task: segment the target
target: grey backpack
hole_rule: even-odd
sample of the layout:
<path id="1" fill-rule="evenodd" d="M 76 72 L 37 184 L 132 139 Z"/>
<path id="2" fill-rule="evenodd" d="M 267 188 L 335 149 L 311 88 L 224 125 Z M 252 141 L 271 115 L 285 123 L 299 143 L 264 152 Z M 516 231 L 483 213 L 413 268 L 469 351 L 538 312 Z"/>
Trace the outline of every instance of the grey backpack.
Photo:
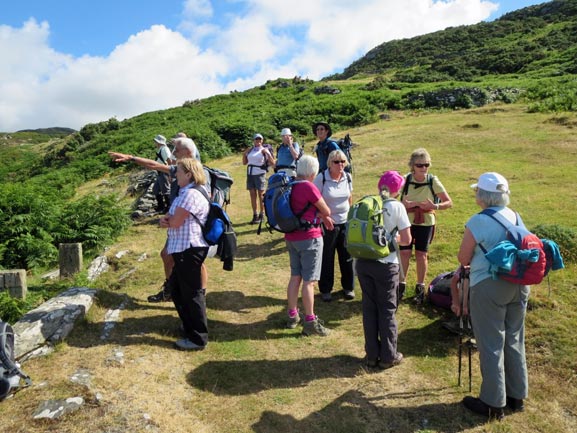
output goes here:
<path id="1" fill-rule="evenodd" d="M 28 386 L 32 384 L 30 377 L 23 373 L 19 366 L 16 362 L 14 356 L 14 333 L 12 327 L 7 323 L 0 319 L 0 401 L 4 400 L 7 396 L 16 391 L 21 387 L 21 379 L 23 379 L 25 384 L 24 386 Z"/>

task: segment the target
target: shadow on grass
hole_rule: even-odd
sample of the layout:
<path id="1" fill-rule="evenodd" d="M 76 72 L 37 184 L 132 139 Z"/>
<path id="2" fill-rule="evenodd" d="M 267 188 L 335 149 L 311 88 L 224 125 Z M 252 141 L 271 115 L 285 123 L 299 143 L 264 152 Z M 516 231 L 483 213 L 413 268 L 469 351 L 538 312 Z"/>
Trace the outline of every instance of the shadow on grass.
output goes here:
<path id="1" fill-rule="evenodd" d="M 370 431 L 404 433 L 410 433 L 426 431 L 441 431 L 447 433 L 457 433 L 482 424 L 484 420 L 470 417 L 460 403 L 432 403 L 423 405 L 407 406 L 391 406 L 387 404 L 387 399 L 399 399 L 398 394 L 387 394 L 377 397 L 368 397 L 358 391 L 352 390 L 345 393 L 325 407 L 301 420 L 297 419 L 293 416 L 270 411 L 263 412 L 259 421 L 252 425 L 254 433 L 267 433 L 272 431 L 293 432 L 323 432 L 346 433 Z M 422 394 L 415 394 L 407 393 L 406 398 L 422 398 Z"/>
<path id="2" fill-rule="evenodd" d="M 271 389 L 287 389 L 306 386 L 310 382 L 330 377 L 351 378 L 357 375 L 362 368 L 362 359 L 346 355 L 340 355 L 324 358 L 310 358 L 291 360 L 285 360 L 209 361 L 192 370 L 187 376 L 187 382 L 195 388 L 218 395 L 248 395 Z"/>
<path id="3" fill-rule="evenodd" d="M 443 358 L 449 353 L 458 347 L 458 337 L 442 327 L 442 320 L 440 319 L 424 327 L 404 329 L 399 332 L 398 341 L 399 350 L 404 354 L 410 356 L 421 357 L 425 356 Z"/>

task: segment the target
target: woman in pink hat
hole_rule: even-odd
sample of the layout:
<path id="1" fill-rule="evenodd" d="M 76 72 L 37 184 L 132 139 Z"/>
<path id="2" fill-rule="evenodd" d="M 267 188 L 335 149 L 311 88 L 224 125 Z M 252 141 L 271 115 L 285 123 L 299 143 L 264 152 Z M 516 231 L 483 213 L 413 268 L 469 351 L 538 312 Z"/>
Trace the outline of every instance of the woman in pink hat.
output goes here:
<path id="1" fill-rule="evenodd" d="M 395 315 L 398 303 L 398 290 L 400 265 L 397 251 L 393 251 L 389 256 L 377 260 L 361 259 L 356 259 L 356 271 L 363 294 L 362 301 L 363 323 L 367 367 L 386 369 L 401 363 L 403 356 L 397 349 L 398 330 Z M 397 241 L 399 245 L 408 245 L 411 241 L 410 229 L 411 225 L 404 205 L 396 200 L 389 200 L 397 197 L 404 183 L 404 177 L 395 171 L 387 171 L 381 177 L 378 184 L 379 193 L 383 199 L 384 223 L 386 231 L 390 234 L 396 227 L 398 230 Z"/>

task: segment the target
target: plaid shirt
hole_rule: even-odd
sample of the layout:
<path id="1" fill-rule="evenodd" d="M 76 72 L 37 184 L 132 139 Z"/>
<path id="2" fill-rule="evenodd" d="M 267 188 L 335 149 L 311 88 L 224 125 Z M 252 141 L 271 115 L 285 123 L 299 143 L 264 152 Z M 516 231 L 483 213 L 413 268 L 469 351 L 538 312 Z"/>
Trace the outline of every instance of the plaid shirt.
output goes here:
<path id="1" fill-rule="evenodd" d="M 167 252 L 170 254 L 181 252 L 191 247 L 209 247 L 204 239 L 199 221 L 190 214 L 179 228 L 168 228 Z M 170 207 L 169 214 L 173 216 L 178 206 L 199 218 L 201 224 L 205 224 L 208 214 L 209 208 L 209 204 L 203 194 L 195 189 L 194 190 L 194 183 L 180 189 L 179 194 Z"/>

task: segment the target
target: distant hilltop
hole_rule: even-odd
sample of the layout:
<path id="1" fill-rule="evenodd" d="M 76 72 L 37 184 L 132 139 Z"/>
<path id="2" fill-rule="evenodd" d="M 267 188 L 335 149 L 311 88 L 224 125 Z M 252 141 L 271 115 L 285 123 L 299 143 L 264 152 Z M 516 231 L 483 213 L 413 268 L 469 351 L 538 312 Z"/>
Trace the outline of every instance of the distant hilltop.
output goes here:
<path id="1" fill-rule="evenodd" d="M 16 131 L 19 132 L 33 132 L 53 136 L 59 136 L 68 135 L 78 131 L 70 128 L 60 127 L 52 127 L 50 128 L 31 129 L 27 129 Z"/>

